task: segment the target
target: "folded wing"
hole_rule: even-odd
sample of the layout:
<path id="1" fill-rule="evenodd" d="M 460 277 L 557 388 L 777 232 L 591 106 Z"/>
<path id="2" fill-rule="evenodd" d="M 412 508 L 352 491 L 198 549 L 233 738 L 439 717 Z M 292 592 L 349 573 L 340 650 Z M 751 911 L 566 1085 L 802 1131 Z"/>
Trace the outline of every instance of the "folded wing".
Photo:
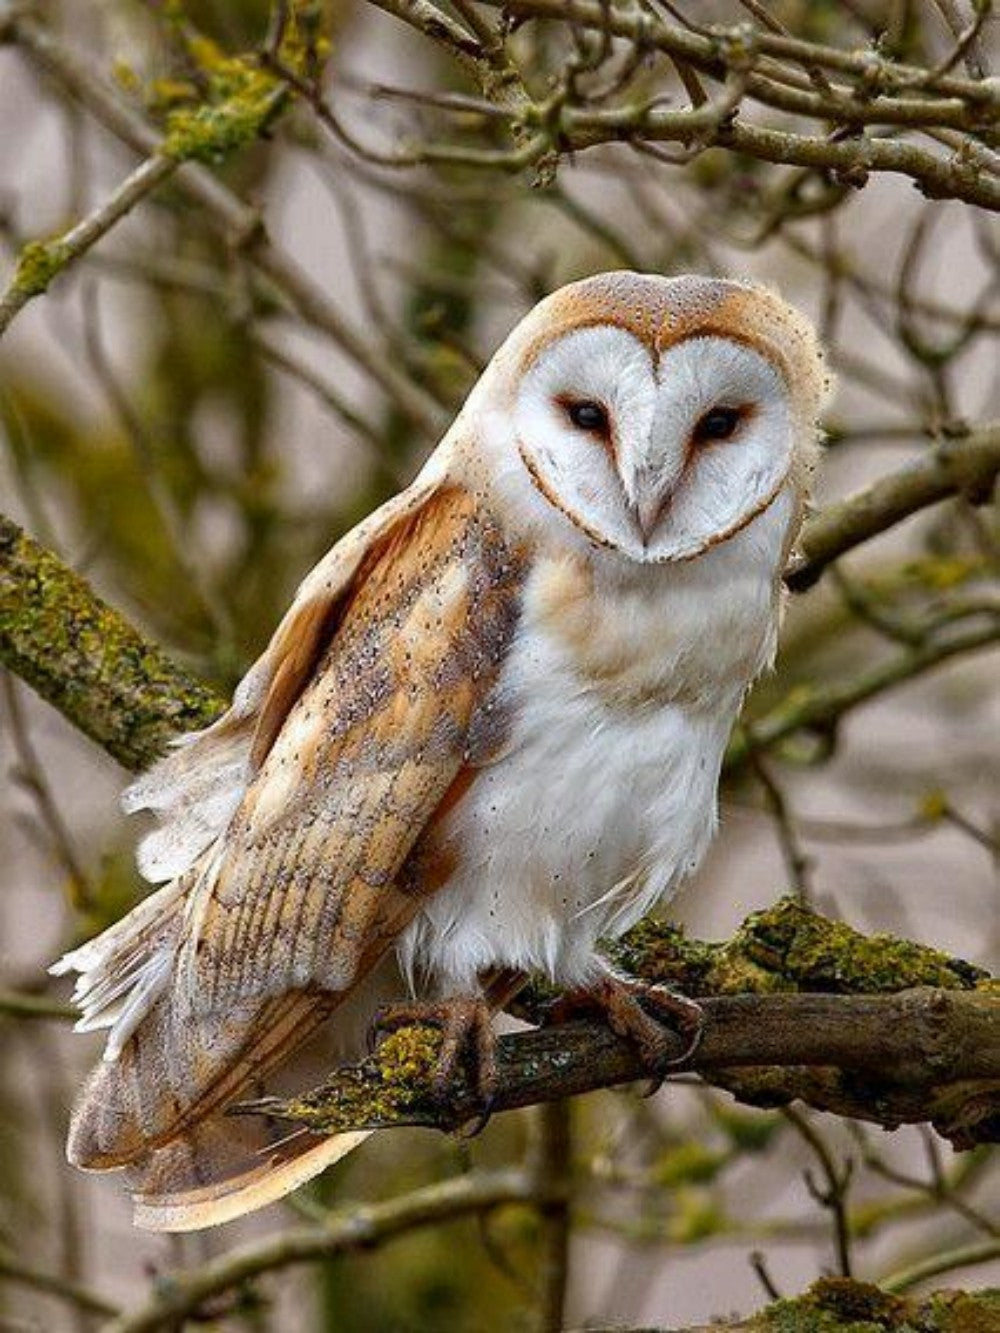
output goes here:
<path id="1" fill-rule="evenodd" d="M 231 1119 L 218 1129 L 224 1109 L 310 1037 L 376 963 L 446 875 L 422 853 L 436 813 L 468 783 L 470 733 L 495 681 L 516 628 L 522 565 L 476 497 L 457 487 L 435 487 L 399 508 L 344 559 L 333 552 L 308 580 L 269 648 L 241 686 L 230 714 L 162 764 L 132 799 L 164 812 L 182 828 L 147 851 L 148 869 L 181 874 L 157 895 L 160 911 L 142 904 L 129 919 L 63 961 L 79 971 L 87 1026 L 112 1026 L 109 1055 L 95 1073 L 75 1113 L 68 1151 L 78 1165 L 98 1169 L 129 1165 L 144 1225 L 201 1226 L 266 1202 L 340 1154 L 311 1140 L 262 1158 L 260 1144 L 240 1150 Z M 200 817 L 188 794 L 216 792 L 210 817 Z M 237 787 L 220 829 L 222 783 Z"/>

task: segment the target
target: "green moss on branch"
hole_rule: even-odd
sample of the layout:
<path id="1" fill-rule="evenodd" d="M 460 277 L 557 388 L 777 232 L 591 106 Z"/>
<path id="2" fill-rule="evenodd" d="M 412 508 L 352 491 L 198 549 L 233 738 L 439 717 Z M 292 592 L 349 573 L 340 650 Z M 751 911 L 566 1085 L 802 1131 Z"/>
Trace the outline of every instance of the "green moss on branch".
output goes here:
<path id="1" fill-rule="evenodd" d="M 966 990 L 987 976 L 985 972 L 935 949 L 885 934 L 867 935 L 810 911 L 794 898 L 785 898 L 770 908 L 751 914 L 730 940 L 713 944 L 689 939 L 680 928 L 648 917 L 606 949 L 610 959 L 625 971 L 650 981 L 670 985 L 694 996 L 805 991 L 862 994 L 896 992 L 921 985 Z"/>
<path id="2" fill-rule="evenodd" d="M 822 1278 L 800 1296 L 778 1301 L 748 1319 L 686 1330 L 674 1330 L 674 1333 L 996 1333 L 1000 1328 L 1000 1289 L 986 1289 L 978 1292 L 940 1291 L 915 1300 L 889 1294 L 876 1286 L 848 1278 Z M 644 1333 L 659 1333 L 651 1328 Z M 594 1333 L 611 1333 L 607 1329 Z"/>
<path id="3" fill-rule="evenodd" d="M 12 283 L 29 298 L 42 294 L 46 291 L 54 278 L 70 260 L 71 255 L 63 239 L 58 237 L 52 240 L 35 240 L 24 245 L 19 255 Z"/>
<path id="4" fill-rule="evenodd" d="M 124 617 L 97 597 L 90 584 L 6 518 L 0 515 L 0 661 L 28 682 L 39 694 L 125 766 L 135 771 L 152 761 L 176 734 L 203 726 L 220 714 L 224 702 L 210 689 L 176 665 L 161 649 L 143 637 Z"/>
<path id="5" fill-rule="evenodd" d="M 930 948 L 885 936 L 866 936 L 813 913 L 790 899 L 749 917 L 731 941 L 719 944 L 687 940 L 679 930 L 647 920 L 606 951 L 618 966 L 649 982 L 665 983 L 700 998 L 706 1014 L 703 1042 L 687 1066 L 748 1104 L 774 1107 L 800 1100 L 818 1108 L 886 1125 L 929 1122 L 959 1147 L 1000 1139 L 1000 989 L 984 972 Z M 321 1087 L 289 1100 L 266 1098 L 239 1108 L 243 1113 L 268 1113 L 323 1133 L 405 1124 L 455 1129 L 478 1112 L 472 1089 L 460 1078 L 445 1104 L 434 1101 L 431 1086 L 439 1039 L 435 1032 L 418 1027 L 399 1030 L 360 1065 L 334 1070 Z M 498 1045 L 500 1084 L 493 1108 L 512 1109 L 634 1080 L 646 1073 L 634 1049 L 599 1023 L 570 1023 L 502 1037 Z M 519 998 L 518 1011 L 522 1017 L 541 1019 L 545 997 L 538 988 Z M 678 1055 L 686 1042 L 677 1037 Z"/>
<path id="6" fill-rule="evenodd" d="M 222 57 L 209 42 L 200 41 L 198 49 L 205 48 L 201 65 L 209 74 L 208 93 L 205 100 L 193 106 L 176 108 L 168 113 L 162 153 L 176 160 L 217 164 L 262 135 L 267 130 L 288 100 L 288 90 L 282 82 L 264 70 L 250 56 Z"/>

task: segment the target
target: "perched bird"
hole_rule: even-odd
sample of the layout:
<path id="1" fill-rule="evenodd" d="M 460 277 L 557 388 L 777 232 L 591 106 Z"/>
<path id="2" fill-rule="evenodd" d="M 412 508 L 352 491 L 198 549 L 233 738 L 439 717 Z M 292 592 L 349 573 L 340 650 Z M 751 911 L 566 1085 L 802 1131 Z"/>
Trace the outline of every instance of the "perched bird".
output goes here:
<path id="1" fill-rule="evenodd" d="M 442 1079 L 471 1051 L 484 1097 L 492 1084 L 490 1016 L 534 971 L 600 1005 L 658 1068 L 666 1044 L 656 1016 L 688 1018 L 690 1003 L 616 979 L 594 950 L 670 896 L 698 865 L 716 828 L 717 785 L 725 745 L 748 685 L 773 657 L 782 601 L 781 574 L 800 523 L 817 450 L 817 417 L 826 386 L 821 354 L 809 323 L 766 288 L 739 282 L 614 272 L 575 283 L 544 299 L 508 336 L 415 482 L 342 539 L 310 574 L 223 718 L 180 744 L 126 793 L 126 809 L 153 811 L 161 823 L 140 845 L 140 871 L 160 887 L 119 923 L 61 960 L 53 970 L 78 972 L 79 1029 L 110 1028 L 104 1058 L 84 1088 L 69 1131 L 69 1160 L 87 1170 L 127 1169 L 139 1226 L 187 1230 L 238 1216 L 289 1191 L 355 1146 L 363 1134 L 272 1142 L 274 1127 L 225 1116 L 226 1109 L 323 1036 L 327 1058 L 349 1054 L 378 1010 L 393 1002 L 444 1027 Z"/>

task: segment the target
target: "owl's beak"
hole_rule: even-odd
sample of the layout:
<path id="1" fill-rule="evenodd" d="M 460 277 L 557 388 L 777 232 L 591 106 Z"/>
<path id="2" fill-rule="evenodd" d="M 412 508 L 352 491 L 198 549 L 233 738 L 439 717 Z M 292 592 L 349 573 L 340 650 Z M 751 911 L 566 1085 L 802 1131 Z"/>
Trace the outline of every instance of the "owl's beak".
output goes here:
<path id="1" fill-rule="evenodd" d="M 630 506 L 644 545 L 648 546 L 655 532 L 672 502 L 675 488 L 683 470 L 682 463 L 674 467 L 666 467 L 659 460 L 656 465 L 644 462 L 637 467 L 625 487 Z"/>
<path id="2" fill-rule="evenodd" d="M 637 524 L 643 540 L 643 545 L 648 545 L 670 500 L 670 493 L 665 496 L 649 493 L 638 499 L 634 507 Z"/>

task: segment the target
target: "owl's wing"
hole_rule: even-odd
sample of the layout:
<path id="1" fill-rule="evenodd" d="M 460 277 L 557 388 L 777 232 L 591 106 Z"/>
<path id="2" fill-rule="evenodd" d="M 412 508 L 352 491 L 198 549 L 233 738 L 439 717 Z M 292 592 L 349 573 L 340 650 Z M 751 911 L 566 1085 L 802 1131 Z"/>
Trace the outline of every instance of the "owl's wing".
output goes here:
<path id="1" fill-rule="evenodd" d="M 113 955 L 100 958 L 101 940 L 87 946 L 90 971 L 102 971 L 105 994 L 123 994 L 113 977 L 117 959 L 129 977 L 153 978 L 116 1042 L 117 1056 L 97 1070 L 73 1119 L 70 1156 L 85 1167 L 140 1164 L 140 1191 L 148 1224 L 204 1224 L 205 1210 L 186 1207 L 191 1185 L 208 1179 L 212 1202 L 229 1190 L 230 1173 L 219 1185 L 198 1144 L 234 1136 L 215 1129 L 224 1108 L 310 1036 L 373 965 L 419 908 L 421 897 L 447 878 L 446 853 L 422 836 L 467 784 L 469 768 L 486 757 L 495 736 L 484 707 L 515 629 L 523 564 L 476 497 L 455 486 L 438 487 L 356 560 L 352 577 L 335 588 L 314 574 L 278 632 L 253 711 L 253 732 L 241 740 L 248 769 L 247 787 L 224 831 L 166 893 L 154 930 L 138 908 L 141 941 L 117 927 Z M 338 604 L 322 612 L 324 586 Z M 275 1195 L 273 1187 L 254 1193 L 255 1204 Z"/>
<path id="2" fill-rule="evenodd" d="M 191 902 L 177 965 L 177 990 L 196 1009 L 226 1012 L 249 997 L 270 997 L 312 986 L 340 994 L 367 969 L 417 911 L 420 896 L 447 878 L 448 866 L 428 863 L 431 853 L 411 858 L 415 843 L 453 791 L 489 733 L 480 714 L 510 641 L 517 614 L 520 566 L 475 496 L 453 487 L 440 492 L 396 532 L 359 575 L 332 641 L 290 710 L 273 708 L 273 693 L 287 688 L 279 673 L 261 712 L 254 743 L 261 764 L 230 827 L 217 871 Z"/>
<path id="3" fill-rule="evenodd" d="M 225 830 L 244 795 L 249 782 L 336 629 L 347 600 L 363 567 L 437 494 L 442 480 L 427 471 L 343 537 L 305 578 L 265 650 L 238 684 L 230 708 L 210 727 L 180 738 L 169 753 L 127 789 L 122 802 L 127 813 L 148 809 L 161 825 L 142 840 L 137 857 L 141 873 L 154 884 L 174 880 L 184 873 Z"/>

